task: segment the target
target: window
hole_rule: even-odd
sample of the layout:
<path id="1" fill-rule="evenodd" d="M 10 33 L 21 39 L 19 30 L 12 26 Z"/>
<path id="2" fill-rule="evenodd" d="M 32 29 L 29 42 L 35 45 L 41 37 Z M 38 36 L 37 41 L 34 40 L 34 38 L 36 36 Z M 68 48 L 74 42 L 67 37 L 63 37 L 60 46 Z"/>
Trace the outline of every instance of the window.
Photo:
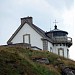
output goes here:
<path id="1" fill-rule="evenodd" d="M 50 47 L 50 52 L 54 52 L 52 50 L 52 47 Z"/>
<path id="2" fill-rule="evenodd" d="M 27 34 L 23 35 L 23 43 L 26 43 L 30 44 L 30 34 Z"/>
<path id="3" fill-rule="evenodd" d="M 62 32 L 55 32 L 54 31 L 53 36 L 66 36 L 66 33 Z"/>
<path id="4" fill-rule="evenodd" d="M 69 56 L 69 50 L 67 48 L 67 59 Z"/>

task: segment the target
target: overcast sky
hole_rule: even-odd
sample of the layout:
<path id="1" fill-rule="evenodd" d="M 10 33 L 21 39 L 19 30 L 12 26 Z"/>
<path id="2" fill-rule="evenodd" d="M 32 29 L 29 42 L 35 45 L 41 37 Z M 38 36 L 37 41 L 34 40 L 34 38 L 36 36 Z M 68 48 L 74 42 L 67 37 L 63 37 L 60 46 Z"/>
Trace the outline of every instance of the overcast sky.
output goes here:
<path id="1" fill-rule="evenodd" d="M 74 0 L 0 0 L 0 45 L 6 44 L 7 41 L 17 28 L 19 27 L 20 23 L 20 18 L 26 17 L 27 16 L 31 16 L 33 17 L 33 21 L 35 25 L 36 25 L 45 31 L 49 31 L 51 27 L 51 29 L 54 29 L 54 25 L 53 23 L 55 19 L 57 20 L 58 24 L 57 23 L 58 29 L 59 29 L 63 30 L 68 31 L 69 35 L 67 35 L 73 38 L 73 42 L 74 40 Z M 71 58 L 75 60 L 75 52 L 74 48 L 75 50 L 74 44 L 70 49 L 70 58 Z"/>

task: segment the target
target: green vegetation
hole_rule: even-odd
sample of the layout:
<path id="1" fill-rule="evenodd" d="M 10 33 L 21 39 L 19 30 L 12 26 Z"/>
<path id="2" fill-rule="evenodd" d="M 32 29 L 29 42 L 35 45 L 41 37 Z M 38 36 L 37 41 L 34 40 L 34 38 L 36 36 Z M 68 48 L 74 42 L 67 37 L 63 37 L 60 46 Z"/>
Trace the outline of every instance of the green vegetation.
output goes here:
<path id="1" fill-rule="evenodd" d="M 62 63 L 66 66 L 73 67 L 75 68 L 75 62 L 71 60 L 61 57 L 58 56 L 58 55 L 51 53 L 47 51 L 39 51 L 27 49 L 25 49 L 21 47 L 11 47 L 5 46 L 7 47 L 0 47 L 0 75 L 61 75 L 61 68 L 59 64 Z M 40 63 L 36 62 L 33 62 L 32 58 L 40 58 L 38 57 L 43 58 L 48 58 L 48 59 L 50 63 L 48 64 L 49 65 Z"/>

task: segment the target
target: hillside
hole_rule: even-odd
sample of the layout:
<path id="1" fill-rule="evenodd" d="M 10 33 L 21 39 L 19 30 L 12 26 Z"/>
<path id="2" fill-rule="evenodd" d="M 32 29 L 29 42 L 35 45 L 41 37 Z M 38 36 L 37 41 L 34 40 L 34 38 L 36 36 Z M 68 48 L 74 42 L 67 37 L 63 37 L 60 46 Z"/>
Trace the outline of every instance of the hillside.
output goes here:
<path id="1" fill-rule="evenodd" d="M 68 67 L 68 68 L 73 70 L 73 73 L 74 73 L 75 73 L 75 61 L 73 61 L 69 59 L 64 58 L 54 54 L 47 51 L 39 51 L 27 49 L 25 49 L 21 47 L 14 47 L 16 46 L 12 47 L 5 46 L 1 47 L 0 48 L 0 75 L 66 75 L 66 73 L 63 73 L 65 68 Z M 42 59 L 47 61 L 43 62 L 42 62 Z M 69 75 L 68 73 L 67 75 Z M 75 75 L 75 74 L 74 74 L 72 75 Z"/>

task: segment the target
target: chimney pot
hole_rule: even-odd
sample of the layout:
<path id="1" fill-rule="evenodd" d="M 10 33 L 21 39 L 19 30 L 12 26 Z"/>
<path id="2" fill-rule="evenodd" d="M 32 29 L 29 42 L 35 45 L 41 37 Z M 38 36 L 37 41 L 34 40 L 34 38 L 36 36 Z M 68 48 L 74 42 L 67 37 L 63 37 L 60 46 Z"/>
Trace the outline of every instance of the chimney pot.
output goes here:
<path id="1" fill-rule="evenodd" d="M 27 22 L 30 24 L 33 24 L 32 17 L 28 17 L 30 16 L 22 18 L 21 19 L 21 24 L 25 24 L 23 23 Z"/>

